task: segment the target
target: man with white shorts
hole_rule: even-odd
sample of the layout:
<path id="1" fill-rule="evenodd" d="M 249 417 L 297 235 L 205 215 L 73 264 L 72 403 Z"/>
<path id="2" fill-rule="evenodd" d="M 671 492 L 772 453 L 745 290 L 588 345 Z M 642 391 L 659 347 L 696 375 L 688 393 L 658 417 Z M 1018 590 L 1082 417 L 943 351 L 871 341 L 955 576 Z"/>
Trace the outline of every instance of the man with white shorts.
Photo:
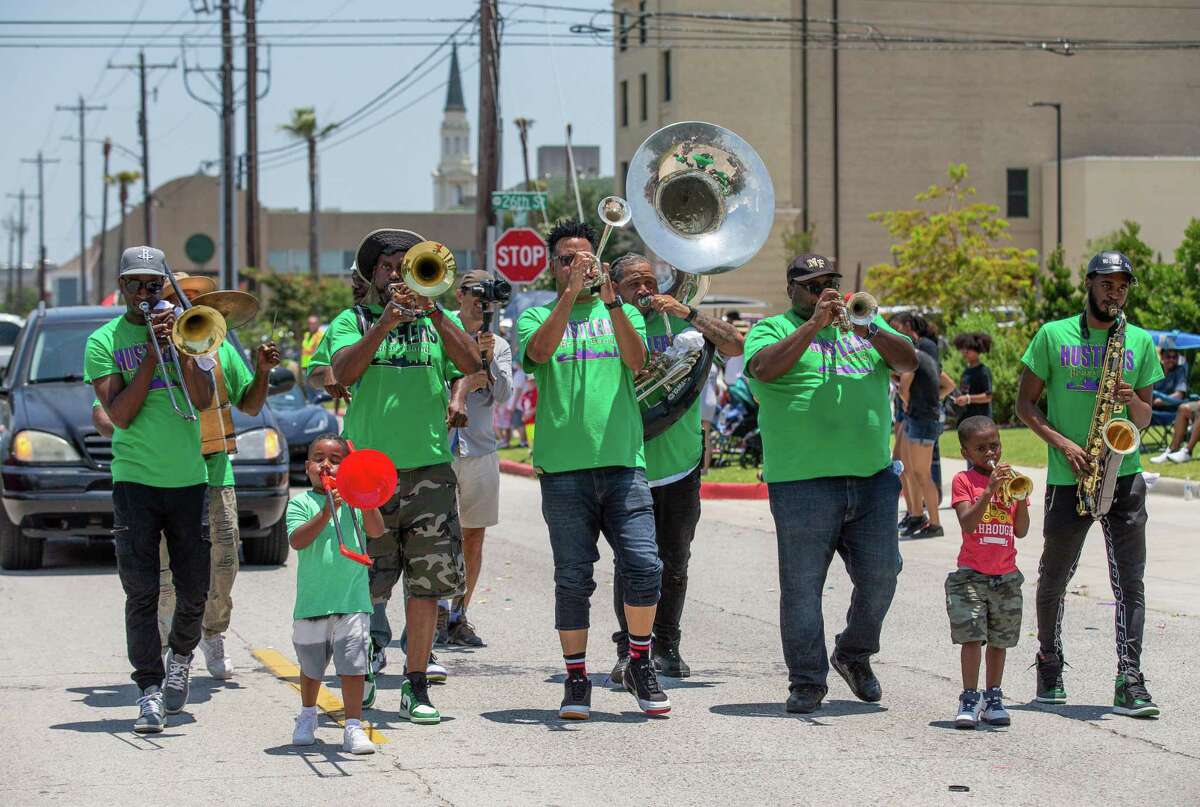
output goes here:
<path id="1" fill-rule="evenodd" d="M 493 279 L 486 271 L 476 270 L 463 274 L 456 292 L 460 305 L 459 316 L 464 330 L 475 338 L 486 361 L 491 382 L 490 386 L 470 392 L 467 397 L 468 425 L 451 431 L 451 449 L 454 471 L 458 481 L 459 513 L 467 578 L 465 594 L 453 602 L 449 609 L 446 639 L 449 644 L 470 647 L 486 646 L 465 615 L 480 574 L 485 529 L 499 523 L 499 462 L 495 432 L 493 428 L 493 407 L 504 404 L 512 394 L 512 358 L 510 345 L 501 337 L 483 329 L 487 293 L 483 293 Z"/>

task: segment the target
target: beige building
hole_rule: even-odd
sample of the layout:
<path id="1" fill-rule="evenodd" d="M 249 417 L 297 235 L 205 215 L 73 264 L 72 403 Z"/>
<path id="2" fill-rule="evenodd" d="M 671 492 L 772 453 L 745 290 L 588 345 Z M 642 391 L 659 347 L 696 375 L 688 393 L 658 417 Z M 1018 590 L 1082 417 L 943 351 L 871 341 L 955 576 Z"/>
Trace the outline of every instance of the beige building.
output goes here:
<path id="1" fill-rule="evenodd" d="M 152 194 L 155 204 L 155 246 L 163 249 L 173 270 L 217 276 L 219 260 L 217 248 L 219 188 L 218 177 L 195 175 L 176 178 L 157 187 Z M 474 213 L 469 211 L 417 212 L 353 212 L 326 208 L 319 215 L 319 268 L 322 275 L 346 275 L 360 240 L 371 230 L 386 227 L 403 227 L 447 244 L 455 254 L 461 272 L 477 266 L 474 244 Z M 261 207 L 260 211 L 261 247 L 268 269 L 279 272 L 308 272 L 308 211 Z M 47 272 L 47 289 L 54 304 L 65 305 L 77 303 L 78 261 L 76 257 Z M 108 292 L 115 288 L 114 276 L 119 256 L 119 225 L 108 229 L 103 288 Z M 139 245 L 143 239 L 142 207 L 138 204 L 125 218 L 125 245 Z M 91 270 L 88 284 L 90 295 L 95 295 L 99 237 L 95 237 L 89 249 L 88 260 Z M 237 239 L 238 267 L 246 267 L 244 220 L 239 217 Z M 244 209 L 245 195 L 238 193 L 236 202 L 239 215 Z"/>
<path id="2" fill-rule="evenodd" d="M 1054 205 L 1055 117 L 1052 109 L 1029 107 L 1032 101 L 1060 101 L 1063 112 L 1065 250 L 1070 259 L 1081 259 L 1085 241 L 1119 226 L 1122 219 L 1138 220 L 1152 248 L 1168 256 L 1178 244 L 1188 215 L 1200 215 L 1194 160 L 1200 153 L 1200 52 L 1193 50 L 1079 51 L 1067 58 L 1038 48 L 995 50 L 981 48 L 900 50 L 887 45 L 832 50 L 817 40 L 830 34 L 831 0 L 808 0 L 812 44 L 807 53 L 808 160 L 804 168 L 804 52 L 800 40 L 801 0 L 616 0 L 615 91 L 615 175 L 623 194 L 625 167 L 639 144 L 658 127 L 680 120 L 708 120 L 736 131 L 756 147 L 772 174 L 777 199 L 774 232 L 757 258 L 741 270 L 715 279 L 713 292 L 762 298 L 777 312 L 785 307 L 783 269 L 787 261 L 779 235 L 803 225 L 806 187 L 808 220 L 816 232 L 816 251 L 838 257 L 851 287 L 858 267 L 890 260 L 888 233 L 867 216 L 875 211 L 912 206 L 914 194 L 944 179 L 948 162 L 966 162 L 980 200 L 996 204 L 1010 222 L 1014 245 L 1048 252 L 1056 241 Z M 1092 0 L 1073 9 L 1066 5 L 840 0 L 841 32 L 918 36 L 936 34 L 1023 34 L 1030 41 L 1060 37 L 1172 41 L 1198 29 L 1200 14 L 1195 8 L 1140 9 L 1126 1 Z M 795 22 L 769 25 L 648 16 L 639 24 L 639 12 L 733 12 L 781 17 Z M 740 30 L 742 39 L 726 40 L 696 30 Z M 838 70 L 836 123 L 833 78 L 835 58 Z M 768 29 L 778 36 L 749 41 Z M 838 179 L 835 209 L 835 136 Z"/>

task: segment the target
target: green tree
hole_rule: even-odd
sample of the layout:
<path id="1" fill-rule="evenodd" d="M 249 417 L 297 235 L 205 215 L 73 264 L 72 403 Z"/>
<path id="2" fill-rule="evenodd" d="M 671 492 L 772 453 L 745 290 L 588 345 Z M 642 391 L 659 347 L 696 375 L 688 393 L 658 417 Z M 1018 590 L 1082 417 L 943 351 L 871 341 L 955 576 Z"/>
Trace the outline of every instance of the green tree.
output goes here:
<path id="1" fill-rule="evenodd" d="M 1192 219 L 1185 230 L 1182 242 L 1175 252 L 1176 263 L 1167 263 L 1153 259 L 1153 251 L 1140 237 L 1140 224 L 1126 220 L 1119 230 L 1089 242 L 1089 252 L 1093 254 L 1105 250 L 1116 250 L 1125 254 L 1133 265 L 1138 282 L 1131 288 L 1124 311 L 1129 320 L 1145 328 L 1194 332 L 1200 328 L 1200 275 L 1196 266 L 1200 256 L 1200 221 Z"/>
<path id="2" fill-rule="evenodd" d="M 1035 326 L 1051 321 L 1079 314 L 1083 309 L 1084 296 L 1080 273 L 1066 266 L 1061 248 L 1056 248 L 1047 259 L 1045 271 L 1041 276 L 1038 286 L 1029 288 L 1022 307 L 1027 322 Z"/>
<path id="3" fill-rule="evenodd" d="M 868 269 L 867 284 L 887 304 L 912 305 L 924 310 L 938 309 L 947 328 L 970 310 L 977 310 L 984 299 L 991 307 L 1020 304 L 1029 290 L 1037 270 L 1036 251 L 1007 246 L 1009 223 L 999 216 L 996 205 L 970 201 L 977 190 L 968 184 L 968 170 L 966 164 L 951 164 L 948 168 L 948 184 L 931 186 L 914 197 L 923 207 L 872 213 L 870 218 L 883 224 L 896 242 L 891 248 L 894 264 L 878 264 Z"/>
<path id="4" fill-rule="evenodd" d="M 308 244 L 309 254 L 309 270 L 313 280 L 319 277 L 318 219 L 319 214 L 317 193 L 318 185 L 317 152 L 317 141 L 323 138 L 336 127 L 336 123 L 321 128 L 318 124 L 314 107 L 303 107 L 292 110 L 290 122 L 278 126 L 280 130 L 307 144 L 308 179 L 310 204 Z"/>
<path id="5" fill-rule="evenodd" d="M 298 334 L 302 334 L 309 314 L 316 314 L 323 323 L 328 323 L 340 312 L 352 305 L 352 290 L 348 281 L 340 277 L 322 277 L 315 280 L 307 274 L 289 274 L 249 268 L 242 271 L 257 283 L 265 304 L 258 318 L 239 332 L 247 346 L 252 346 L 264 337 L 273 337 L 283 346 L 292 346 Z"/>

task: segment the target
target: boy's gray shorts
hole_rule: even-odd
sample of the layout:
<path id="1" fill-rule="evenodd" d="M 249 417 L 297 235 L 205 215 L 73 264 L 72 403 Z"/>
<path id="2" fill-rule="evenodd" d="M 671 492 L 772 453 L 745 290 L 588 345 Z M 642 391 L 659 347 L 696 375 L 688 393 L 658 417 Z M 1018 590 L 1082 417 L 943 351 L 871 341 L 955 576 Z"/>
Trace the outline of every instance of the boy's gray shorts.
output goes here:
<path id="1" fill-rule="evenodd" d="M 370 638 L 369 627 L 370 615 L 365 613 L 355 613 L 294 620 L 293 641 L 301 672 L 304 677 L 319 680 L 323 678 L 331 658 L 337 675 L 342 676 L 366 675 L 368 669 Z"/>

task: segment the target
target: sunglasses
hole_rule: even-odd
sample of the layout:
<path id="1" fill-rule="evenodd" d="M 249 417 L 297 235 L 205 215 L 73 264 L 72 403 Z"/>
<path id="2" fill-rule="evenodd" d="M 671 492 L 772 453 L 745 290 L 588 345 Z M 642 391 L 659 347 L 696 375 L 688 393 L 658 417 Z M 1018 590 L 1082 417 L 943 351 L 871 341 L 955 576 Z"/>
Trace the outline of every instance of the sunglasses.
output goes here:
<path id="1" fill-rule="evenodd" d="M 571 253 L 554 257 L 560 266 L 567 267 L 571 265 L 577 253 Z"/>
<path id="2" fill-rule="evenodd" d="M 162 291 L 164 285 L 162 281 L 155 280 L 151 281 L 145 281 L 137 279 L 130 279 L 125 281 L 124 285 L 126 290 L 132 294 L 136 294 L 144 288 L 149 294 L 156 295 Z"/>
<path id="3" fill-rule="evenodd" d="M 818 295 L 826 289 L 840 289 L 840 277 L 830 275 L 822 279 L 807 282 L 803 282 L 796 280 L 792 280 L 814 295 Z"/>

